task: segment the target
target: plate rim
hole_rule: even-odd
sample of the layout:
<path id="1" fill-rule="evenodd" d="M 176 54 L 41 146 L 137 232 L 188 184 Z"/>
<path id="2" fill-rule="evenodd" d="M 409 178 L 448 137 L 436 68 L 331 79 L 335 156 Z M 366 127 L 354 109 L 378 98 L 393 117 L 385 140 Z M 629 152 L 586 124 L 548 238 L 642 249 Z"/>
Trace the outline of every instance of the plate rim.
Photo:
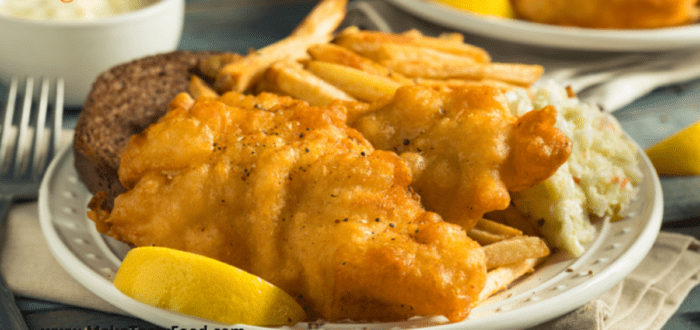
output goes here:
<path id="1" fill-rule="evenodd" d="M 49 211 L 48 199 L 49 185 L 59 164 L 69 156 L 69 151 L 73 149 L 72 139 L 59 152 L 49 165 L 42 180 L 39 190 L 38 203 L 38 210 L 40 226 L 45 240 L 54 258 L 71 277 L 91 292 L 108 303 L 129 314 L 143 319 L 152 323 L 159 323 L 148 316 L 149 314 L 158 315 L 168 314 L 168 323 L 178 322 L 182 323 L 190 318 L 183 315 L 136 301 L 117 290 L 111 282 L 85 265 L 64 243 L 58 233 L 54 228 Z M 103 299 L 103 294 L 111 295 L 116 299 L 117 303 Z"/>
<path id="2" fill-rule="evenodd" d="M 80 260 L 65 244 L 56 230 L 49 209 L 49 185 L 55 178 L 57 168 L 73 156 L 70 151 L 74 150 L 70 142 L 57 155 L 50 164 L 42 181 L 39 193 L 38 203 L 39 219 L 43 235 L 52 254 L 62 267 L 81 285 L 108 303 L 133 316 L 164 327 L 169 327 L 174 324 L 198 327 L 204 324 L 214 327 L 230 327 L 262 330 L 271 328 L 240 324 L 226 325 L 178 313 L 139 302 L 125 295 L 115 288 L 111 281 L 105 278 Z M 663 213 L 663 199 L 660 180 L 650 160 L 637 144 L 632 140 L 637 150 L 641 163 L 653 175 L 645 176 L 644 180 L 650 179 L 653 193 L 652 209 L 646 226 L 639 234 L 636 240 L 613 262 L 589 281 L 584 282 L 566 291 L 566 296 L 571 299 L 553 298 L 499 314 L 499 318 L 508 318 L 510 326 L 528 327 L 548 321 L 582 306 L 592 299 L 580 297 L 589 296 L 593 292 L 603 293 L 624 279 L 643 259 L 647 255 L 660 231 Z M 492 317 L 465 320 L 461 322 L 427 326 L 436 329 L 460 329 L 466 327 L 484 329 L 502 329 L 504 325 L 494 324 Z M 532 318 L 533 310 L 543 309 L 548 310 L 549 317 Z M 301 323 L 292 328 L 306 329 L 306 323 Z M 335 323 L 341 329 L 351 324 Z M 402 322 L 398 322 L 391 325 L 398 325 Z"/>
<path id="3" fill-rule="evenodd" d="M 489 37 L 525 45 L 575 50 L 626 52 L 634 51 L 653 52 L 674 50 L 700 46 L 700 23 L 683 26 L 643 30 L 610 30 L 574 27 L 565 27 L 513 19 L 506 19 L 470 13 L 428 0 L 387 0 L 393 5 L 413 15 L 448 27 Z"/>

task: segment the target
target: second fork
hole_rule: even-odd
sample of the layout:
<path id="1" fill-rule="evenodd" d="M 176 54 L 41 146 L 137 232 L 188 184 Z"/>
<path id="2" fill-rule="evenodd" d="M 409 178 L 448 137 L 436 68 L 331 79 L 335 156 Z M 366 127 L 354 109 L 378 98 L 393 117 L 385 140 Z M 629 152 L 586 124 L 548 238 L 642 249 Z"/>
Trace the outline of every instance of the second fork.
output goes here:
<path id="1" fill-rule="evenodd" d="M 38 93 L 34 93 L 35 83 L 34 77 L 26 77 L 23 95 L 23 102 L 21 108 L 17 108 L 16 102 L 18 97 L 20 79 L 14 76 L 10 82 L 7 102 L 0 132 L 0 177 L 5 178 L 11 171 L 17 179 L 26 176 L 27 181 L 38 181 L 51 159 L 57 152 L 61 133 L 63 110 L 63 96 L 64 84 L 62 78 L 56 79 L 55 86 L 49 78 L 41 79 Z M 52 121 L 49 129 L 52 133 L 47 142 L 45 136 L 47 120 L 49 113 L 49 99 L 54 97 L 49 93 L 52 89 L 55 93 L 51 116 Z M 33 198 L 37 196 L 35 192 L 25 196 L 16 196 L 24 198 Z M 19 121 L 13 120 L 15 116 L 20 114 Z M 38 98 L 38 103 L 33 102 Z M 31 139 L 34 134 L 33 144 Z"/>
<path id="2" fill-rule="evenodd" d="M 33 107 L 34 91 L 34 78 L 28 77 L 25 81 L 24 101 L 21 110 L 21 115 L 18 122 L 13 121 L 16 110 L 16 100 L 18 92 L 19 78 L 13 77 L 10 83 L 7 103 L 0 133 L 0 231 L 7 216 L 8 210 L 16 198 L 36 198 L 40 182 L 49 162 L 57 152 L 62 123 L 63 97 L 63 79 L 58 79 L 55 87 L 56 95 L 55 106 L 52 116 L 52 135 L 48 140 L 50 146 L 46 146 L 45 128 L 48 109 L 50 82 L 49 78 L 44 78 L 41 83 L 38 107 Z M 28 329 L 19 310 L 15 304 L 14 296 L 7 286 L 2 276 L 0 276 L 0 329 L 4 329 L 8 326 L 12 329 Z M 30 135 L 30 121 L 33 122 L 33 141 Z"/>

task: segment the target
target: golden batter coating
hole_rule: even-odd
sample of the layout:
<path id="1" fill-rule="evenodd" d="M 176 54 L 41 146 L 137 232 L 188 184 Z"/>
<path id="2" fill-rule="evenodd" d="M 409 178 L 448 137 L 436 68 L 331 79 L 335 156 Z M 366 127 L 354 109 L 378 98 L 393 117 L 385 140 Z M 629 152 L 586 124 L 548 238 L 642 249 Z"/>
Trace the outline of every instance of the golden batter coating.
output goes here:
<path id="1" fill-rule="evenodd" d="M 645 29 L 677 26 L 695 23 L 700 17 L 700 7 L 698 7 L 698 0 L 511 0 L 515 13 L 521 18 L 535 22 L 559 25 L 611 29 Z"/>
<path id="2" fill-rule="evenodd" d="M 555 128 L 556 110 L 550 107 L 539 111 L 533 111 L 519 118 L 511 114 L 504 94 L 494 86 L 475 86 L 454 89 L 436 89 L 418 86 L 406 86 L 399 88 L 394 96 L 366 107 L 351 108 L 352 126 L 359 130 L 377 149 L 395 151 L 408 161 L 414 175 L 411 187 L 421 196 L 421 200 L 426 209 L 440 214 L 446 221 L 461 225 L 467 230 L 471 229 L 486 212 L 505 209 L 510 203 L 509 191 L 520 191 L 535 185 L 550 176 L 566 161 L 571 151 L 571 142 L 562 132 Z"/>
<path id="3" fill-rule="evenodd" d="M 346 109 L 341 106 L 318 108 L 288 98 L 265 94 L 255 97 L 228 92 L 218 99 L 202 97 L 195 101 L 183 93 L 174 101 L 168 114 L 141 134 L 132 137 L 121 158 L 120 177 L 128 191 L 117 198 L 111 215 L 99 209 L 99 195 L 95 198 L 90 215 L 100 232 L 136 246 L 164 246 L 209 256 L 248 271 L 278 286 L 297 299 L 312 320 L 404 320 L 415 315 L 444 315 L 454 322 L 466 318 L 484 285 L 486 273 L 483 248 L 467 237 L 463 228 L 443 221 L 439 215 L 424 210 L 417 196 L 408 187 L 411 182 L 411 171 L 404 161 L 393 152 L 377 151 L 357 131 L 346 126 Z"/>

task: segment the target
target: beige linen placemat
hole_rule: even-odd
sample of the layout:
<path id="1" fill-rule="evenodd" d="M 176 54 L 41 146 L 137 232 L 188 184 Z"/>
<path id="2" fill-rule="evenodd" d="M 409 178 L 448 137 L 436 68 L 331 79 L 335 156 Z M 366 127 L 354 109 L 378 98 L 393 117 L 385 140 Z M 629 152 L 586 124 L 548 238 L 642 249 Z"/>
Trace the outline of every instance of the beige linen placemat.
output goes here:
<path id="1" fill-rule="evenodd" d="M 15 204 L 11 209 L 3 228 L 0 228 L 0 272 L 13 292 L 18 295 L 63 303 L 113 313 L 126 314 L 120 310 L 91 293 L 69 275 L 54 258 L 50 251 L 42 233 L 38 219 L 37 202 Z M 61 132 L 61 148 L 72 142 L 75 130 L 65 129 Z M 10 145 L 14 144 L 13 140 L 16 135 L 16 128 L 12 127 L 13 133 L 11 137 Z M 33 134 L 30 128 L 29 136 Z"/>
<path id="2" fill-rule="evenodd" d="M 669 232 L 661 232 L 646 258 L 621 282 L 598 298 L 575 311 L 552 321 L 533 328 L 534 329 L 581 329 L 600 330 L 637 329 L 661 329 L 694 287 L 700 282 L 700 263 L 699 242 L 695 237 Z"/>
<path id="3" fill-rule="evenodd" d="M 51 253 L 42 233 L 38 219 L 38 210 L 36 202 L 18 204 L 13 207 L 9 215 L 4 228 L 0 232 L 0 271 L 13 293 L 18 295 L 83 307 L 111 313 L 126 314 L 93 294 L 70 276 L 55 259 Z"/>

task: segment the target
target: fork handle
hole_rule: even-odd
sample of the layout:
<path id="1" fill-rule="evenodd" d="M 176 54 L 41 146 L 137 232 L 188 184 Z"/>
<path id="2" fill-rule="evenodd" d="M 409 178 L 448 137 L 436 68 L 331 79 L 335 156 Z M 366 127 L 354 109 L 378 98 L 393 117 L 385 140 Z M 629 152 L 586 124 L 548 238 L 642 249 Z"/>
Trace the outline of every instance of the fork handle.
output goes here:
<path id="1" fill-rule="evenodd" d="M 15 302 L 13 294 L 8 288 L 2 276 L 0 274 L 0 320 L 4 320 L 0 324 L 0 329 L 5 330 L 28 330 L 27 326 L 20 311 Z"/>
<path id="2" fill-rule="evenodd" d="M 0 330 L 28 330 L 27 326 L 20 311 L 15 302 L 14 296 L 8 287 L 2 276 L 0 274 Z M 0 228 L 7 218 L 8 210 L 12 203 L 12 196 L 2 196 L 0 199 Z"/>

